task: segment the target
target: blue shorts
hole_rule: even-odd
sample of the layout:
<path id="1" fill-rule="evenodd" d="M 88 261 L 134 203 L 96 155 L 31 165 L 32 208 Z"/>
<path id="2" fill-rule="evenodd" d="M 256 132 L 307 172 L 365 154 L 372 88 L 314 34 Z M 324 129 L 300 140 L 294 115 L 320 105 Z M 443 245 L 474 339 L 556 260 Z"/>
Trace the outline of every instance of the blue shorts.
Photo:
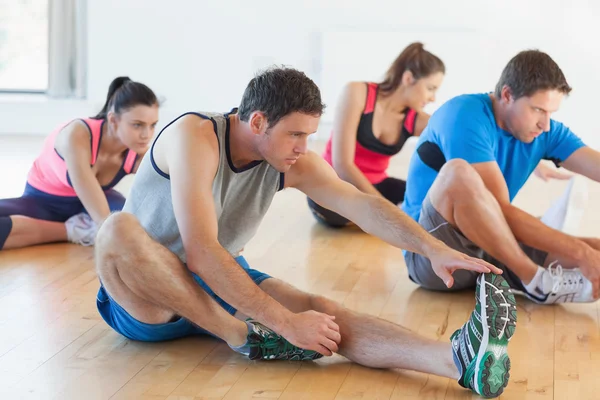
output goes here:
<path id="1" fill-rule="evenodd" d="M 157 324 L 149 324 L 138 321 L 134 318 L 110 297 L 101 284 L 97 297 L 97 307 L 102 317 L 115 331 L 132 340 L 152 342 L 170 340 L 195 335 L 208 335 L 215 336 L 212 334 L 182 317 L 172 322 Z M 235 259 L 238 263 L 257 285 L 270 277 L 269 275 L 250 268 L 247 262 L 243 256 L 240 256 Z M 222 307 L 230 314 L 234 315 L 237 310 L 215 294 L 206 284 L 202 279 L 195 274 L 192 274 L 197 283 Z"/>
<path id="2" fill-rule="evenodd" d="M 72 216 L 85 212 L 85 208 L 77 196 L 59 196 L 50 194 L 37 189 L 27 183 L 23 194 L 20 198 L 0 199 L 0 250 L 1 250 L 12 229 L 12 221 L 10 216 L 19 215 L 41 220 L 57 222 L 64 222 Z M 108 189 L 104 191 L 109 207 L 111 211 L 121 211 L 125 203 L 125 199 L 123 195 L 114 189 Z"/>

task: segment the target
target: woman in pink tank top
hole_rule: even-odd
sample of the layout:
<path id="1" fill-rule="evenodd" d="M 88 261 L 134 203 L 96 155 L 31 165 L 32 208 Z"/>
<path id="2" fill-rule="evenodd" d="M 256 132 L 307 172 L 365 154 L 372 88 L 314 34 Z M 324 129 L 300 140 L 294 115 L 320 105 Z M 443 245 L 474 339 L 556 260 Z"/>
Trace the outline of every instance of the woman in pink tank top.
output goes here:
<path id="1" fill-rule="evenodd" d="M 435 100 L 435 94 L 442 83 L 445 73 L 445 66 L 441 59 L 424 49 L 422 44 L 417 42 L 406 47 L 391 65 L 381 83 L 361 82 L 351 82 L 346 85 L 342 92 L 334 119 L 334 127 L 323 154 L 324 159 L 330 163 L 341 178 L 364 192 L 384 197 L 395 204 L 403 202 L 406 183 L 404 180 L 388 176 L 387 171 L 391 158 L 400 152 L 407 140 L 412 136 L 419 136 L 428 123 L 429 115 L 422 110 L 427 104 Z M 309 206 L 317 219 L 329 226 L 340 227 L 351 224 L 348 220 L 308 199 Z"/>
<path id="2" fill-rule="evenodd" d="M 23 195 L 18 198 L 0 200 L 0 249 L 16 248 L 51 242 L 69 241 L 85 245 L 93 244 L 97 226 L 113 211 L 121 210 L 126 199 L 113 188 L 123 177 L 136 172 L 140 162 L 151 144 L 158 119 L 158 100 L 153 91 L 145 85 L 125 77 L 118 77 L 111 82 L 104 107 L 95 117 L 74 119 L 56 128 L 46 139 L 41 152 L 34 162 L 29 172 Z"/>

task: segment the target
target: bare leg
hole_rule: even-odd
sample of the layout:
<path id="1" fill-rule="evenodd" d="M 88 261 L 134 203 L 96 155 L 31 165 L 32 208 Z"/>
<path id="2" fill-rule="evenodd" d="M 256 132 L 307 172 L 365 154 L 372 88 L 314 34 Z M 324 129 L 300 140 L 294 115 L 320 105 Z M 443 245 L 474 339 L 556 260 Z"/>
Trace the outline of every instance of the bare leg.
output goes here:
<path id="1" fill-rule="evenodd" d="M 335 322 L 339 325 L 342 338 L 339 349 L 339 353 L 353 361 L 368 367 L 379 368 L 396 368 L 407 369 L 434 374 L 454 379 L 459 379 L 458 370 L 453 360 L 450 342 L 444 343 L 421 337 L 400 326 L 385 320 L 352 311 L 347 309 L 335 302 L 320 296 L 311 295 L 301 291 L 288 284 L 277 279 L 268 279 L 261 283 L 260 287 L 283 305 L 294 312 L 301 312 L 311 310 L 327 313 L 336 317 Z"/>
<path id="2" fill-rule="evenodd" d="M 228 313 L 201 288 L 181 261 L 170 251 L 150 238 L 132 214 L 120 212 L 110 216 L 99 229 L 95 246 L 97 271 L 103 285 L 112 298 L 134 318 L 147 324 L 157 324 L 169 322 L 175 316 L 181 316 L 224 340 L 231 346 L 242 346 L 246 341 L 248 330 L 247 325 Z"/>
<path id="3" fill-rule="evenodd" d="M 536 274 L 538 267 L 521 249 L 508 224 L 495 197 L 489 192 L 479 174 L 465 160 L 455 159 L 445 164 L 429 192 L 430 199 L 434 208 L 453 226 L 458 229 L 469 239 L 489 254 L 507 266 L 526 284 L 530 282 Z"/>
<path id="4" fill-rule="evenodd" d="M 58 242 L 63 242 L 67 241 L 67 231 L 64 223 L 58 222 L 46 221 L 18 215 L 10 216 L 12 223 L 12 228 L 8 237 L 2 249 L 11 249 L 24 247 L 47 243 Z"/>

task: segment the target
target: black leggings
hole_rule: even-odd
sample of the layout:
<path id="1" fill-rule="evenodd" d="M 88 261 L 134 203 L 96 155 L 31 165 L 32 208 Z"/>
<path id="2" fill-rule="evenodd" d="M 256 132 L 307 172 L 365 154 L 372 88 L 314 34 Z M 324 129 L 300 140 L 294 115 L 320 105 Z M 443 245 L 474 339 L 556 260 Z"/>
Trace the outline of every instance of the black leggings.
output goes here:
<path id="1" fill-rule="evenodd" d="M 405 180 L 389 177 L 378 183 L 373 185 L 382 195 L 384 197 L 394 204 L 399 205 L 404 199 L 406 184 Z M 351 222 L 342 216 L 330 210 L 323 207 L 316 203 L 312 199 L 308 198 L 307 199 L 309 207 L 315 218 L 320 222 L 330 227 L 338 228 L 346 226 Z"/>
<path id="2" fill-rule="evenodd" d="M 46 193 L 26 184 L 25 190 L 22 196 L 18 198 L 4 199 L 0 199 L 0 249 L 1 251 L 12 229 L 12 220 L 9 216 L 18 215 L 25 216 L 36 219 L 58 222 L 64 222 L 72 216 L 86 211 L 78 197 L 72 196 L 58 196 Z M 114 189 L 109 189 L 104 192 L 111 211 L 118 211 L 122 209 L 126 200 L 123 195 Z"/>

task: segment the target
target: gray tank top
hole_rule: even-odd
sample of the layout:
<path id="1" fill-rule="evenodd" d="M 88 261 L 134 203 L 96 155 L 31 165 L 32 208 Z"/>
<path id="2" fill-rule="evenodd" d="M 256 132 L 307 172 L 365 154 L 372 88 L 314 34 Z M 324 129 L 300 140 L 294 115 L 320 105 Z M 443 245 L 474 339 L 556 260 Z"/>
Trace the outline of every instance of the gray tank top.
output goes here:
<path id="1" fill-rule="evenodd" d="M 181 115 L 165 127 L 157 136 L 155 142 L 169 125 L 185 115 L 192 114 L 212 121 L 219 144 L 219 165 L 212 187 L 212 192 L 218 224 L 218 242 L 234 257 L 238 256 L 241 250 L 254 235 L 269 207 L 276 192 L 283 187 L 283 174 L 274 169 L 265 161 L 255 161 L 241 169 L 236 169 L 230 160 L 229 143 L 229 114 L 199 113 L 192 112 Z M 148 234 L 175 254 L 186 264 L 187 260 L 173 209 L 169 176 L 160 170 L 153 160 L 154 143 L 140 164 L 131 189 L 123 210 L 135 215 Z M 203 157 L 200 151 L 197 157 Z"/>

